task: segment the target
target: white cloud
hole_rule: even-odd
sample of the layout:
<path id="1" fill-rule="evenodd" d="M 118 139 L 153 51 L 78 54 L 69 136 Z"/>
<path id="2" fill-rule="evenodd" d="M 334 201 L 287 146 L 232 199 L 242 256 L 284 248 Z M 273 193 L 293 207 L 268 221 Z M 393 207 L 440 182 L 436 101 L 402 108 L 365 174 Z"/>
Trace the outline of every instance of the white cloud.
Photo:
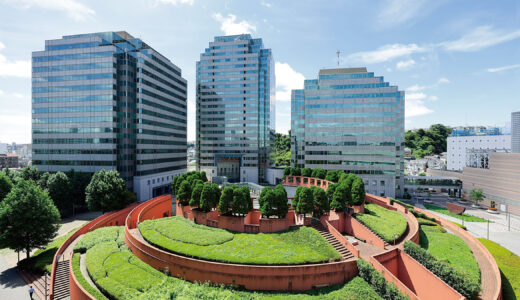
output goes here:
<path id="1" fill-rule="evenodd" d="M 442 77 L 438 80 L 436 85 L 438 85 L 446 83 L 446 84 L 451 82 L 450 81 L 450 80 L 444 77 Z"/>
<path id="2" fill-rule="evenodd" d="M 424 14 L 425 10 L 424 8 L 425 4 L 431 5 L 431 3 L 425 0 L 390 0 L 386 1 L 382 4 L 380 13 L 378 14 L 377 21 L 380 25 L 385 26 L 392 26 L 400 24 L 408 21 L 416 17 Z"/>
<path id="3" fill-rule="evenodd" d="M 415 64 L 416 63 L 415 60 L 411 59 L 404 61 L 400 61 L 396 64 L 396 68 L 400 70 L 406 70 L 412 68 Z"/>
<path id="4" fill-rule="evenodd" d="M 433 102 L 438 100 L 438 97 L 433 95 L 431 96 L 430 97 L 429 95 L 428 100 L 433 101 Z"/>
<path id="5" fill-rule="evenodd" d="M 7 59 L 4 55 L 0 54 L 0 77 L 12 77 L 29 78 L 31 75 L 31 66 L 30 61 L 26 60 L 21 60 L 11 61 Z M 4 49 L 5 45 L 0 42 L 0 50 Z"/>
<path id="6" fill-rule="evenodd" d="M 492 68 L 488 68 L 487 71 L 492 73 L 499 72 L 500 72 L 513 69 L 520 68 L 520 64 L 513 64 L 515 65 L 511 65 L 500 67 Z"/>
<path id="7" fill-rule="evenodd" d="M 368 64 L 379 63 L 389 61 L 401 57 L 410 55 L 414 53 L 423 52 L 427 50 L 427 48 L 419 46 L 416 44 L 393 44 L 389 45 L 385 45 L 381 47 L 376 50 L 372 51 L 359 52 L 348 55 L 345 60 L 346 63 L 355 62 L 359 63 Z"/>
<path id="8" fill-rule="evenodd" d="M 159 3 L 175 5 L 180 4 L 185 4 L 192 5 L 194 4 L 194 0 L 155 0 Z"/>
<path id="9" fill-rule="evenodd" d="M 7 0 L 7 2 L 12 4 L 22 9 L 36 8 L 49 10 L 60 11 L 64 12 L 71 18 L 76 21 L 84 21 L 94 16 L 96 11 L 75 0 Z"/>
<path id="10" fill-rule="evenodd" d="M 468 52 L 477 51 L 485 48 L 516 39 L 520 37 L 520 29 L 518 30 L 507 32 L 503 30 L 496 30 L 491 27 L 493 26 L 481 26 L 457 40 L 440 43 L 440 46 L 447 51 L 455 51 Z"/>
<path id="11" fill-rule="evenodd" d="M 426 88 L 426 86 L 421 86 L 416 84 L 406 89 L 406 91 L 413 92 L 421 91 L 422 90 Z"/>
<path id="12" fill-rule="evenodd" d="M 295 71 L 288 63 L 275 62 L 276 88 L 276 101 L 291 101 L 291 89 L 302 89 L 304 84 L 304 78 L 303 74 Z"/>
<path id="13" fill-rule="evenodd" d="M 263 0 L 260 4 L 263 6 L 268 7 L 268 8 L 272 7 L 272 4 L 264 1 Z"/>
<path id="14" fill-rule="evenodd" d="M 420 93 L 415 95 L 413 94 L 409 94 L 405 96 L 405 117 L 413 117 L 420 116 L 432 113 L 434 112 L 433 110 L 429 108 L 424 104 L 423 97 L 427 96 L 422 93 Z"/>
<path id="15" fill-rule="evenodd" d="M 219 13 L 213 14 L 213 18 L 221 24 L 220 29 L 227 35 L 234 35 L 238 34 L 251 33 L 256 30 L 256 26 L 253 25 L 246 21 L 236 22 L 237 18 L 234 14 L 228 14 L 228 16 L 224 17 Z"/>

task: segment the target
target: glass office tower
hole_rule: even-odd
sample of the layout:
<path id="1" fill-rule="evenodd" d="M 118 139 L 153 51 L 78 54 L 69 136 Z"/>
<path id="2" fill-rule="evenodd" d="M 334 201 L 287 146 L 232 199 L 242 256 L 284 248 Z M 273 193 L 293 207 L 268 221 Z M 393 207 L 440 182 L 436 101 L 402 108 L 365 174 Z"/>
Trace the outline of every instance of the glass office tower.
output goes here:
<path id="1" fill-rule="evenodd" d="M 271 143 L 274 139 L 275 121 L 275 81 L 273 57 L 270 49 L 265 49 L 261 39 L 253 39 L 248 33 L 243 35 L 223 36 L 216 37 L 200 56 L 200 61 L 197 62 L 196 103 L 196 152 L 198 170 L 206 171 L 208 178 L 226 176 L 230 182 L 264 182 L 265 170 L 269 166 Z"/>
<path id="2" fill-rule="evenodd" d="M 291 117 L 291 164 L 296 167 L 323 168 L 327 170 L 342 170 L 354 173 L 364 179 L 366 192 L 377 195 L 394 197 L 396 193 L 401 195 L 404 177 L 404 92 L 384 81 L 383 76 L 377 76 L 363 68 L 344 68 L 340 69 L 321 69 L 317 79 L 305 80 L 303 90 L 292 90 Z"/>
<path id="3" fill-rule="evenodd" d="M 66 171 L 72 169 L 83 172 L 94 172 L 104 169 L 117 169 L 141 201 L 168 192 L 173 176 L 186 171 L 187 152 L 186 145 L 187 82 L 181 75 L 181 70 L 162 55 L 141 40 L 125 32 L 105 32 L 99 33 L 73 35 L 45 42 L 45 51 L 32 52 L 32 112 L 33 164 L 41 171 Z"/>

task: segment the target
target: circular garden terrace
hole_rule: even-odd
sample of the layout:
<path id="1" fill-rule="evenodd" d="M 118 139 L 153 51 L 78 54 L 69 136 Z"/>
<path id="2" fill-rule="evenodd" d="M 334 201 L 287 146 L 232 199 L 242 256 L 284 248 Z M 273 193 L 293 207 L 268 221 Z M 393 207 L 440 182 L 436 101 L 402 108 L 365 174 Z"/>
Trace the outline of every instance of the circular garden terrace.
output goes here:
<path id="1" fill-rule="evenodd" d="M 454 224 L 420 209 L 387 198 L 366 194 L 365 203 L 346 212 L 330 211 L 314 222 L 290 208 L 285 218 L 264 219 L 258 210 L 252 209 L 243 217 L 222 215 L 216 211 L 204 212 L 192 207 L 173 202 L 170 195 L 161 196 L 116 212 L 107 213 L 84 226 L 70 237 L 60 248 L 55 256 L 51 278 L 51 300 L 56 292 L 55 288 L 60 261 L 65 261 L 70 274 L 69 286 L 71 299 L 122 299 L 138 297 L 142 291 L 151 290 L 159 293 L 187 285 L 187 281 L 229 285 L 250 291 L 305 291 L 327 287 L 341 286 L 332 292 L 342 291 L 352 284 L 367 284 L 357 276 L 367 273 L 364 264 L 359 263 L 360 257 L 366 261 L 386 279 L 387 283 L 393 283 L 401 293 L 411 299 L 463 299 L 462 295 L 408 254 L 405 245 L 407 241 L 419 244 L 419 220 L 427 218 L 458 236 L 469 246 L 480 267 L 482 290 L 478 297 L 482 299 L 501 299 L 501 282 L 499 270 L 493 258 L 481 243 L 468 233 Z M 329 257 L 325 256 L 316 261 L 306 258 L 290 262 L 276 261 L 259 261 L 200 255 L 191 250 L 179 251 L 179 236 L 173 236 L 177 243 L 163 244 L 159 238 L 154 239 L 155 231 L 161 231 L 157 222 L 171 222 L 183 228 L 187 234 L 181 239 L 191 239 L 190 230 L 214 230 L 214 241 L 210 241 L 210 245 L 226 244 L 231 235 L 253 239 L 260 233 L 259 237 L 279 233 L 300 234 L 303 225 L 312 225 L 316 230 L 313 234 L 318 234 L 335 249 Z M 387 214 L 400 215 L 405 222 L 400 237 L 388 236 L 375 225 L 379 218 L 386 218 Z M 295 186 L 308 186 L 315 185 L 325 189 L 335 183 L 321 179 L 297 176 L 287 176 L 283 184 Z M 207 286 L 191 285 L 191 289 L 214 289 L 214 293 L 225 293 L 247 298 L 252 295 L 245 291 L 221 290 Z M 285 298 L 291 296 L 304 296 L 309 294 L 281 294 Z M 107 261 L 101 265 L 95 264 L 97 260 Z M 121 282 L 131 282 L 131 288 Z M 105 232 L 96 229 L 107 227 Z M 195 243 L 192 239 L 183 242 Z"/>

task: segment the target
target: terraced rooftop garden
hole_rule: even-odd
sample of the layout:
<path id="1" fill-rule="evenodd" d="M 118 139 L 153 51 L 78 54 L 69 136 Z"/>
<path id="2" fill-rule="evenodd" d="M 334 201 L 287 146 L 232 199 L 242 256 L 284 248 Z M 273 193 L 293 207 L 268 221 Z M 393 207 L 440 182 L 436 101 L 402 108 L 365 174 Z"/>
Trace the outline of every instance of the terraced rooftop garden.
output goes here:
<path id="1" fill-rule="evenodd" d="M 441 207 L 433 205 L 427 204 L 425 203 L 424 205 L 426 209 L 439 213 L 447 215 L 461 220 L 464 219 L 464 221 L 469 222 L 488 222 L 485 219 L 478 217 L 466 214 L 459 215 L 451 213 L 448 209 Z"/>
<path id="2" fill-rule="evenodd" d="M 288 265 L 327 262 L 341 259 L 341 256 L 315 229 L 307 227 L 301 227 L 282 232 L 263 234 L 232 233 L 226 230 L 196 224 L 191 221 L 181 217 L 170 217 L 153 220 L 148 220 L 139 224 L 139 229 L 145 240 L 158 247 L 171 252 L 183 255 L 213 261 L 244 264 L 265 265 Z"/>
<path id="3" fill-rule="evenodd" d="M 368 202 L 365 206 L 365 214 L 358 213 L 354 214 L 355 218 L 379 235 L 384 241 L 391 243 L 403 236 L 407 228 L 407 220 L 399 212 L 386 209 L 380 206 Z"/>
<path id="4" fill-rule="evenodd" d="M 296 293 L 260 292 L 239 291 L 223 286 L 217 287 L 206 284 L 193 283 L 165 275 L 140 260 L 132 254 L 124 244 L 124 232 L 123 227 L 108 227 L 108 229 L 99 229 L 93 232 L 86 234 L 78 244 L 83 244 L 75 249 L 76 253 L 73 260 L 73 269 L 79 283 L 97 299 L 172 299 L 176 298 L 185 299 L 357 299 L 362 300 L 382 299 L 369 284 L 359 277 L 354 278 L 345 284 L 312 291 Z M 80 271 L 80 261 L 79 256 L 81 252 L 85 252 L 88 275 L 103 294 L 98 293 L 87 281 Z"/>

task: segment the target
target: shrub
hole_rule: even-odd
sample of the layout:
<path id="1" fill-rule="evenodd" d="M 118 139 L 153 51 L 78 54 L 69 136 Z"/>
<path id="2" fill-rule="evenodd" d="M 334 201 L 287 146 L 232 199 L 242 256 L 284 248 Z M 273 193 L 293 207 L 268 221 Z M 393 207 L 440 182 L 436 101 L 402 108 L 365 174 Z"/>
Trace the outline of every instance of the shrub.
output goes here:
<path id="1" fill-rule="evenodd" d="M 480 285 L 455 269 L 451 266 L 441 261 L 439 261 L 426 250 L 421 248 L 421 247 L 410 241 L 405 241 L 404 248 L 405 252 L 424 266 L 465 297 L 469 299 L 475 299 L 478 295 L 481 289 Z"/>
<path id="2" fill-rule="evenodd" d="M 388 282 L 384 279 L 383 275 L 378 272 L 374 267 L 361 258 L 357 260 L 357 264 L 359 271 L 359 276 L 372 286 L 376 293 L 384 299 L 393 300 L 404 300 L 409 298 L 401 293 L 393 283 Z"/>
<path id="3" fill-rule="evenodd" d="M 415 211 L 413 208 L 409 210 L 416 218 L 420 218 L 432 221 L 432 222 L 436 222 L 436 219 L 432 217 L 429 217 L 423 213 Z"/>
<path id="4" fill-rule="evenodd" d="M 390 198 L 390 203 L 392 206 L 394 202 L 399 204 L 403 206 L 408 208 L 409 209 L 413 209 L 414 207 L 413 205 L 409 204 L 393 198 Z"/>
<path id="5" fill-rule="evenodd" d="M 461 224 L 456 222 L 450 221 L 452 223 L 465 230 L 467 230 L 467 227 Z"/>

